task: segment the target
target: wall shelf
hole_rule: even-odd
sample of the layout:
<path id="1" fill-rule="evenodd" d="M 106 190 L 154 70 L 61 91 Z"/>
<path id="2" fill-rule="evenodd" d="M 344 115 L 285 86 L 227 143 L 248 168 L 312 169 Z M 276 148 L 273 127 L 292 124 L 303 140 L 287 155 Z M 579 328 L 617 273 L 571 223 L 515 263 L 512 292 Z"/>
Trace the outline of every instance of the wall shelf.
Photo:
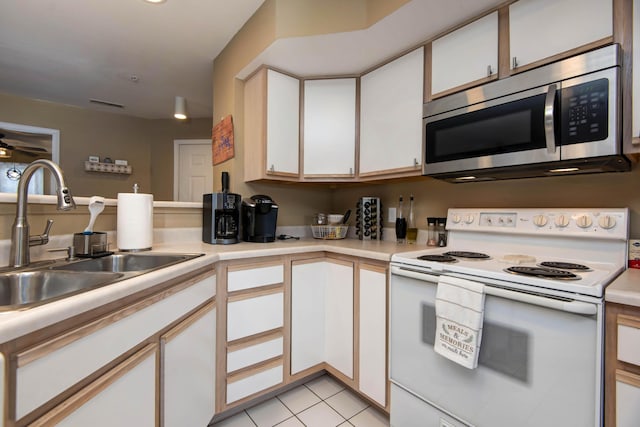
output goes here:
<path id="1" fill-rule="evenodd" d="M 109 163 L 95 162 L 85 161 L 85 171 L 90 172 L 110 173 L 121 174 L 132 174 L 132 166 L 128 165 L 117 165 L 113 163 Z"/>

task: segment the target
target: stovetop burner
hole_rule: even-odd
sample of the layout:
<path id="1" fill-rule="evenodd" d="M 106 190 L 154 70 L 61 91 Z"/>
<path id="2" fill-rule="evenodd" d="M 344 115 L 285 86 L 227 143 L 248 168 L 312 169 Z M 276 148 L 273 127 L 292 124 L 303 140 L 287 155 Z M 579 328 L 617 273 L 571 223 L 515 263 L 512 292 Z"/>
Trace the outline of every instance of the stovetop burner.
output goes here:
<path id="1" fill-rule="evenodd" d="M 591 269 L 587 266 L 580 264 L 571 263 L 565 262 L 546 261 L 539 263 L 539 266 L 566 270 L 583 271 L 591 271 Z"/>
<path id="2" fill-rule="evenodd" d="M 570 271 L 546 267 L 515 266 L 504 269 L 504 271 L 515 274 L 542 278 L 546 279 L 577 280 L 581 278 Z"/>
<path id="3" fill-rule="evenodd" d="M 449 251 L 442 254 L 445 255 L 454 257 L 474 259 L 489 259 L 490 257 L 489 255 L 482 253 L 467 251 Z"/>
<path id="4" fill-rule="evenodd" d="M 418 256 L 418 258 L 417 259 L 425 261 L 441 262 L 448 263 L 454 263 L 459 261 L 455 258 L 449 255 L 443 254 L 434 254 L 432 255 L 426 255 Z"/>

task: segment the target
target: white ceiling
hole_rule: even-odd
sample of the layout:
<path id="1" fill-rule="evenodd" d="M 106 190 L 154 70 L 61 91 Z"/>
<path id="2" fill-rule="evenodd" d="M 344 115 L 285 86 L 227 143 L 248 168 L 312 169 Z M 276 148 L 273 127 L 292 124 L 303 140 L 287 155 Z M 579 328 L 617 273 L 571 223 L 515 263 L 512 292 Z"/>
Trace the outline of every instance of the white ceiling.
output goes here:
<path id="1" fill-rule="evenodd" d="M 0 92 L 148 118 L 172 118 L 174 97 L 178 95 L 186 98 L 190 117 L 212 117 L 212 61 L 264 0 L 169 0 L 157 6 L 138 0 L 0 0 Z M 366 30 L 320 36 L 279 39 L 241 71 L 238 77 L 243 77 L 262 64 L 272 65 L 302 76 L 352 74 L 360 73 L 406 49 L 414 46 L 455 25 L 503 2 L 503 0 L 414 0 Z M 124 109 L 95 105 L 90 98 L 123 105 Z"/>
<path id="2" fill-rule="evenodd" d="M 190 117 L 212 117 L 212 61 L 265 0 L 172 0 L 156 5 L 139 0 L 0 0 L 0 92 L 61 103 L 148 118 L 172 118 L 175 95 L 185 96 Z M 95 99 L 123 105 L 125 109 L 97 106 L 88 100 Z"/>

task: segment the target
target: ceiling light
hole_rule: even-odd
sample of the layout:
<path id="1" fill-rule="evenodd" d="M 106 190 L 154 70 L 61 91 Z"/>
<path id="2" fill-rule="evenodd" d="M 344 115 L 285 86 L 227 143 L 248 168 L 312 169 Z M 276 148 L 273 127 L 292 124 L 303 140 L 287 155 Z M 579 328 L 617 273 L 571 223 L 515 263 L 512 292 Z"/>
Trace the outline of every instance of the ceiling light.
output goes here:
<path id="1" fill-rule="evenodd" d="M 177 119 L 183 120 L 187 118 L 186 102 L 185 98 L 180 96 L 176 96 L 175 99 L 174 117 Z"/>
<path id="2" fill-rule="evenodd" d="M 0 158 L 10 158 L 12 154 L 11 151 L 3 147 L 0 147 Z"/>
<path id="3" fill-rule="evenodd" d="M 167 0 L 144 0 L 145 2 L 155 4 L 163 3 Z"/>

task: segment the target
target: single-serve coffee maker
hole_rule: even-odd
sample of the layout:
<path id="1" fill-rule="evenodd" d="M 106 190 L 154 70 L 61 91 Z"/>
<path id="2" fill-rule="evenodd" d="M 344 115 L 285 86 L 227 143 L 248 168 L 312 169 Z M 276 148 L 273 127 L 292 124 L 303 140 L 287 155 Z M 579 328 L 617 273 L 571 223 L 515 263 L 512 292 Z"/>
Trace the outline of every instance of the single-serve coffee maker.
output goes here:
<path id="1" fill-rule="evenodd" d="M 250 198 L 242 201 L 242 232 L 243 240 L 249 242 L 258 242 L 263 243 L 275 241 L 278 207 L 271 197 L 264 195 L 254 195 Z"/>
<path id="2" fill-rule="evenodd" d="M 203 194 L 203 218 L 202 239 L 204 243 L 219 244 L 231 244 L 239 242 L 240 224 L 240 217 L 241 195 L 229 192 L 229 176 L 227 172 L 222 172 L 222 193 Z"/>

